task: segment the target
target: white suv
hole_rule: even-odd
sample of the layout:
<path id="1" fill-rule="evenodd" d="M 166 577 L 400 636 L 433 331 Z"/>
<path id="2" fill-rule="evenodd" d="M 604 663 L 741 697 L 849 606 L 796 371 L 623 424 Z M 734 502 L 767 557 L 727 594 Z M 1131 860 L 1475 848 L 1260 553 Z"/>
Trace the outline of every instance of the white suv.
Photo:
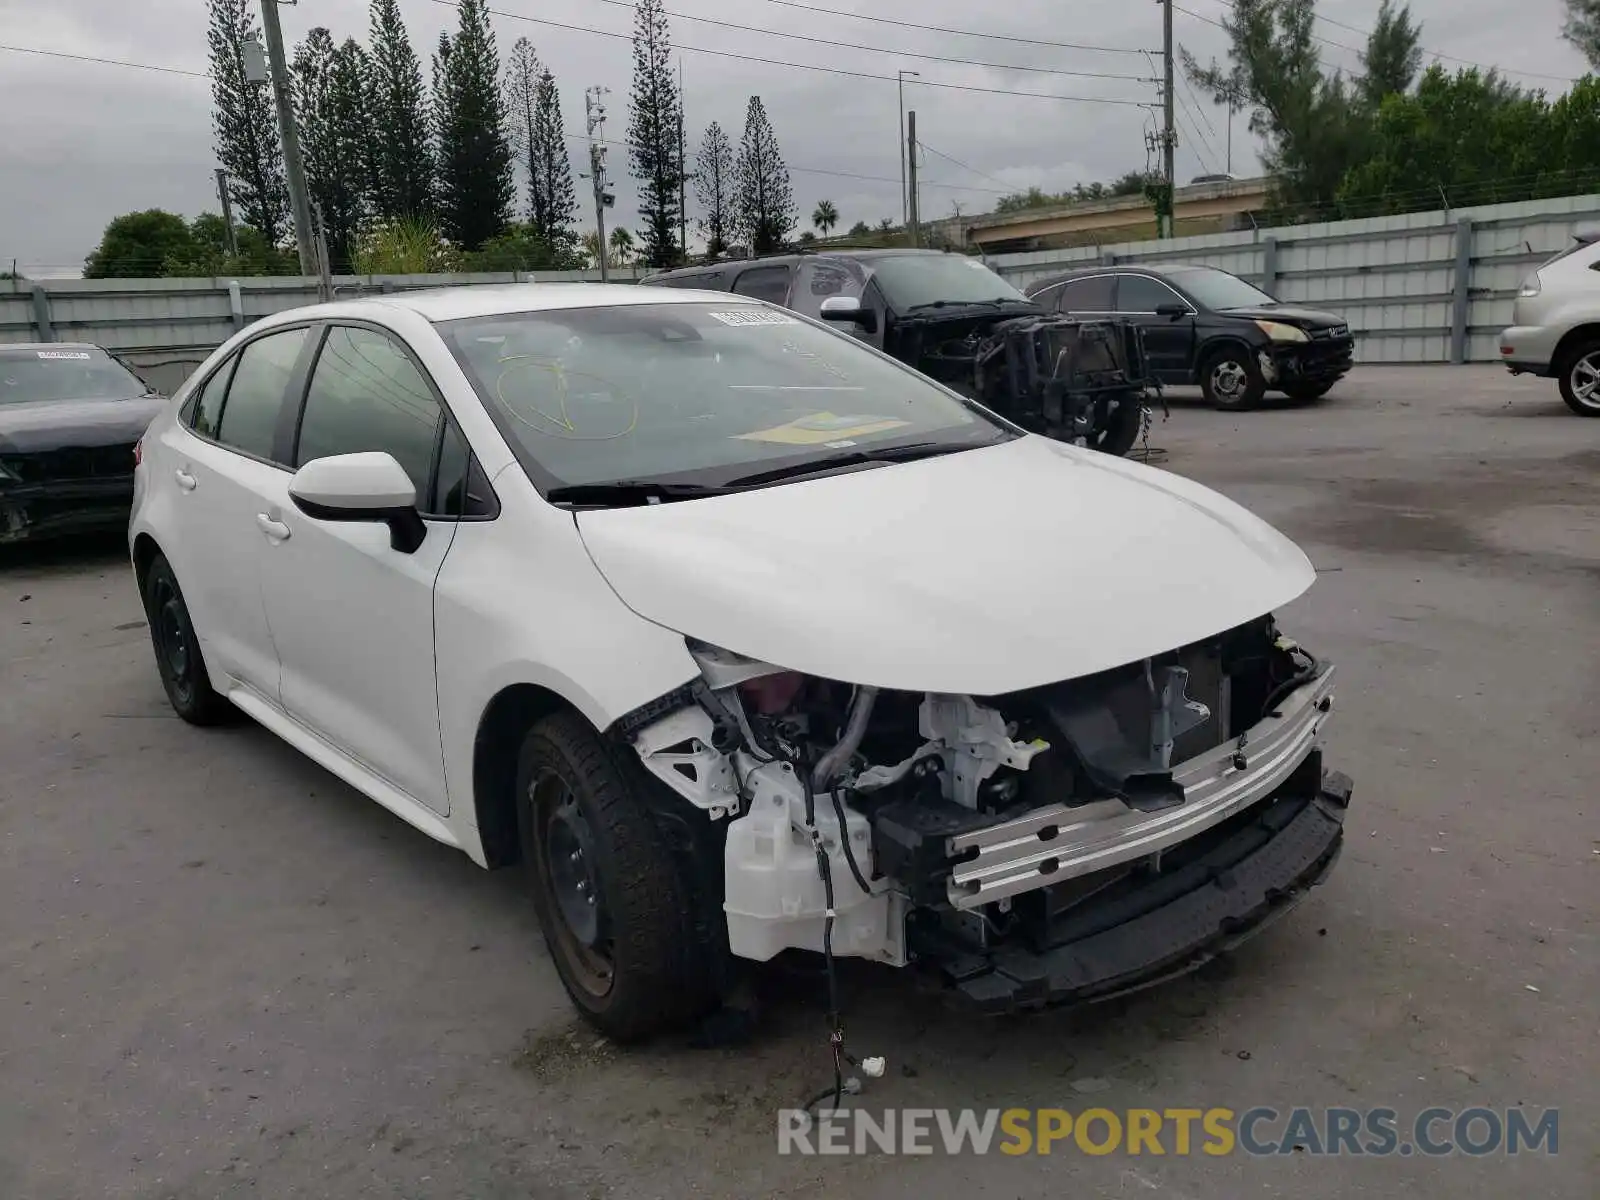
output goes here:
<path id="1" fill-rule="evenodd" d="M 489 867 L 521 863 L 554 964 L 581 1012 L 619 1039 L 695 1017 L 737 990 L 735 965 L 795 949 L 924 967 L 990 1010 L 1101 996 L 1180 973 L 1264 926 L 1325 876 L 1338 854 L 1350 783 L 1323 768 L 1318 739 L 1331 705 L 1332 669 L 1278 632 L 1270 613 L 1307 590 L 1315 572 L 1294 544 L 1230 501 L 1180 477 L 1030 435 L 842 332 L 747 297 L 656 288 L 548 285 L 425 292 L 283 312 L 242 331 L 209 358 L 142 439 L 129 537 L 162 681 L 177 713 L 199 725 L 242 711 L 419 829 Z"/>
<path id="2" fill-rule="evenodd" d="M 1586 227 L 1574 233 L 1574 244 L 1546 261 L 1524 281 L 1514 305 L 1513 324 L 1500 334 L 1500 357 L 1513 374 L 1527 373 L 1557 379 L 1562 397 L 1572 411 L 1582 416 L 1600 416 L 1600 228 Z"/>

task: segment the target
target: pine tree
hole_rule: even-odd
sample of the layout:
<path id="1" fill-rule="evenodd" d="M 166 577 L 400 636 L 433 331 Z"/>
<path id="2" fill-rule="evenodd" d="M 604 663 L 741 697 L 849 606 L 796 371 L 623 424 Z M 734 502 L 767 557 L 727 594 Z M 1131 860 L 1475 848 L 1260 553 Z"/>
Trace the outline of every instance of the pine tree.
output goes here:
<path id="1" fill-rule="evenodd" d="M 273 246 L 284 240 L 290 228 L 290 204 L 272 97 L 266 83 L 252 84 L 246 78 L 242 45 L 258 33 L 248 0 L 208 0 L 210 61 L 213 83 L 215 147 L 218 161 L 228 174 L 229 193 L 238 210 L 241 222 L 258 230 Z"/>
<path id="2" fill-rule="evenodd" d="M 538 167 L 533 159 L 535 125 L 539 80 L 545 70 L 528 38 L 522 37 L 514 43 L 507 60 L 504 91 L 508 120 L 508 137 L 516 161 L 527 174 L 530 221 L 536 205 Z"/>
<path id="3" fill-rule="evenodd" d="M 373 138 L 371 154 L 370 202 L 375 216 L 384 221 L 428 215 L 432 211 L 434 175 L 426 97 L 420 64 L 400 15 L 397 0 L 371 0 L 371 54 L 370 109 Z"/>
<path id="4" fill-rule="evenodd" d="M 460 0 L 458 29 L 453 40 L 441 34 L 439 55 L 435 58 L 435 114 L 438 142 L 438 207 L 442 231 L 458 247 L 471 252 L 506 229 L 515 192 L 511 149 L 507 139 L 505 106 L 500 90 L 500 71 L 497 51 L 484 0 Z"/>
<path id="5" fill-rule="evenodd" d="M 628 136 L 631 170 L 640 183 L 639 196 L 644 262 L 660 268 L 675 265 L 680 258 L 679 225 L 684 166 L 681 150 L 682 109 L 677 83 L 672 69 L 670 36 L 661 0 L 638 0 L 633 40 L 634 68 Z"/>
<path id="6" fill-rule="evenodd" d="M 707 255 L 714 257 L 726 252 L 733 223 L 733 194 L 734 153 L 730 142 L 718 123 L 714 121 L 707 128 L 697 156 L 695 178 L 696 195 L 704 214 L 697 224 L 707 238 Z"/>
<path id="7" fill-rule="evenodd" d="M 337 270 L 347 269 L 366 212 L 367 158 L 372 139 L 365 105 L 368 82 L 368 63 L 364 50 L 351 38 L 336 49 L 327 28 L 313 28 L 293 56 L 294 99 L 301 135 L 308 188 L 316 211 L 320 211 L 331 258 Z"/>
<path id="8" fill-rule="evenodd" d="M 758 95 L 749 99 L 746 123 L 735 171 L 736 217 L 740 231 L 749 242 L 753 254 L 771 253 L 781 248 L 796 222 L 797 218 L 788 171 L 781 157 L 772 128 Z"/>
<path id="9" fill-rule="evenodd" d="M 559 91 L 553 75 L 546 69 L 539 78 L 535 107 L 531 163 L 535 169 L 535 184 L 531 189 L 530 222 L 537 234 L 554 248 L 570 252 L 577 241 L 570 228 L 577 215 L 577 202 L 563 127 Z"/>

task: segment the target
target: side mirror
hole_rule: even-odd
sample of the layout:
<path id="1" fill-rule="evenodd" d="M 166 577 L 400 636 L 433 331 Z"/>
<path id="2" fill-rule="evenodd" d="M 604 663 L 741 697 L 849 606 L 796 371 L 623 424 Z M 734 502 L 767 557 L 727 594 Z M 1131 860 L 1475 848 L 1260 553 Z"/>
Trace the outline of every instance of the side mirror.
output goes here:
<path id="1" fill-rule="evenodd" d="M 416 508 L 416 487 L 394 457 L 386 452 L 365 452 L 326 457 L 306 463 L 289 482 L 288 491 L 297 508 L 310 518 L 323 521 L 383 522 L 389 525 L 392 549 L 408 555 L 417 551 L 426 536 L 426 527 Z"/>
<path id="2" fill-rule="evenodd" d="M 875 333 L 877 329 L 876 312 L 862 305 L 860 297 L 854 296 L 832 296 L 823 300 L 820 309 L 822 319 L 827 321 L 856 324 L 869 333 Z"/>
<path id="3" fill-rule="evenodd" d="M 1170 302 L 1157 305 L 1154 313 L 1159 317 L 1165 317 L 1171 319 L 1177 319 L 1188 316 L 1190 311 L 1186 305 L 1174 302 Z"/>

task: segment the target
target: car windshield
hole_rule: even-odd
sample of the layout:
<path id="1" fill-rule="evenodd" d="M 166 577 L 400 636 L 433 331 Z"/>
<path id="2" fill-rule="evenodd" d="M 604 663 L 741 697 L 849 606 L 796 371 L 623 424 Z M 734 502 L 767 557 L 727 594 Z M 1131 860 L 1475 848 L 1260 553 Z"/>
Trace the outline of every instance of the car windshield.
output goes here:
<path id="1" fill-rule="evenodd" d="M 941 302 L 951 304 L 1002 300 L 1029 303 L 1024 295 L 978 259 L 952 253 L 895 255 L 863 260 L 889 304 L 900 311 Z"/>
<path id="2" fill-rule="evenodd" d="M 101 350 L 86 348 L 64 348 L 58 349 L 0 350 L 0 405 L 82 399 L 123 399 L 143 395 L 148 389 L 136 376 Z"/>
<path id="3" fill-rule="evenodd" d="M 827 467 L 827 460 L 911 448 L 923 453 L 965 449 L 1014 436 L 977 408 L 850 337 L 811 324 L 791 314 L 731 299 L 727 302 L 632 304 L 506 314 L 440 323 L 440 331 L 537 486 L 547 492 L 554 487 L 654 480 L 722 485 L 777 468 Z"/>
<path id="4" fill-rule="evenodd" d="M 1218 310 L 1276 304 L 1277 300 L 1265 292 L 1235 275 L 1213 268 L 1197 268 L 1173 272 L 1171 278 L 1203 307 Z"/>

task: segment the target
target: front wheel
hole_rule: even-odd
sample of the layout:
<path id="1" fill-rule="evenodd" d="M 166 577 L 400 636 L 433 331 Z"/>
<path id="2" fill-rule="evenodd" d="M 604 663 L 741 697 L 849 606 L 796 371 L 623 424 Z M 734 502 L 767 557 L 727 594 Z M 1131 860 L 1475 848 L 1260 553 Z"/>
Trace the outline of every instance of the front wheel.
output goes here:
<path id="1" fill-rule="evenodd" d="M 1265 392 L 1265 383 L 1252 353 L 1240 347 L 1226 347 L 1212 354 L 1203 365 L 1200 380 L 1205 399 L 1215 408 L 1225 411 L 1242 411 L 1257 407 Z"/>
<path id="2" fill-rule="evenodd" d="M 677 860 L 650 813 L 643 791 L 650 783 L 640 768 L 573 714 L 545 718 L 530 729 L 520 750 L 517 779 L 522 856 L 542 932 L 565 988 L 583 1016 L 600 1031 L 619 1041 L 637 1040 L 704 1015 L 715 999 L 710 960 L 695 926 L 691 893 Z"/>
<path id="3" fill-rule="evenodd" d="M 1118 401 L 1108 415 L 1105 425 L 1094 433 L 1088 440 L 1090 448 L 1117 457 L 1125 456 L 1137 441 L 1144 427 L 1145 406 L 1140 398 L 1130 397 Z"/>
<path id="4" fill-rule="evenodd" d="M 1567 359 L 1560 373 L 1559 386 L 1563 400 L 1574 413 L 1588 417 L 1600 417 L 1600 339 L 1582 343 Z"/>

